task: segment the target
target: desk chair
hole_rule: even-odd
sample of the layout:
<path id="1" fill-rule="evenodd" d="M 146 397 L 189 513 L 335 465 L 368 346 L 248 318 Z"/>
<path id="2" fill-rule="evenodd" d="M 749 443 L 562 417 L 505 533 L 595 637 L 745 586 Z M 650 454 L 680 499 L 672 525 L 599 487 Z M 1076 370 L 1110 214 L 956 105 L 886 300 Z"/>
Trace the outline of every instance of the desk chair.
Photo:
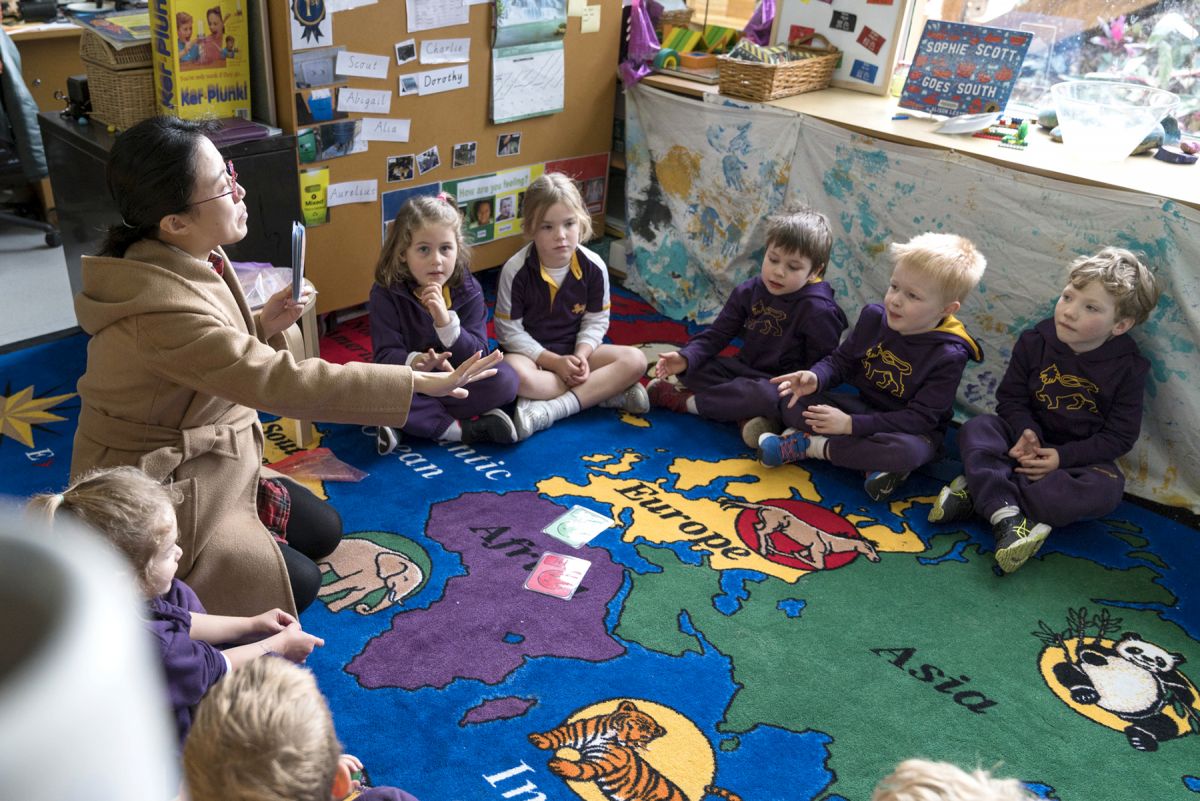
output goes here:
<path id="1" fill-rule="evenodd" d="M 22 77 L 20 56 L 15 45 L 6 33 L 0 28 L 0 188 L 26 186 L 47 177 L 48 171 L 40 131 L 37 121 L 38 108 Z M 0 222 L 38 229 L 44 232 L 46 245 L 57 247 L 61 242 L 58 230 L 50 224 L 16 214 L 0 211 Z"/>

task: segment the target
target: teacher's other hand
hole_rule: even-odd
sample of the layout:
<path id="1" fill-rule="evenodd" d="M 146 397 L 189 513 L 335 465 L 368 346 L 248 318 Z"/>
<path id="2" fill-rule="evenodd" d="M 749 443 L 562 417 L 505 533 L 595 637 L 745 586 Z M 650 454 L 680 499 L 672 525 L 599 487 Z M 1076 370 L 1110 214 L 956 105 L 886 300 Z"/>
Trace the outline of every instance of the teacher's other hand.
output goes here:
<path id="1" fill-rule="evenodd" d="M 268 339 L 285 330 L 299 319 L 303 312 L 305 306 L 315 292 L 308 287 L 304 288 L 300 301 L 293 301 L 291 285 L 272 295 L 263 306 L 259 312 L 261 325 L 265 336 Z"/>

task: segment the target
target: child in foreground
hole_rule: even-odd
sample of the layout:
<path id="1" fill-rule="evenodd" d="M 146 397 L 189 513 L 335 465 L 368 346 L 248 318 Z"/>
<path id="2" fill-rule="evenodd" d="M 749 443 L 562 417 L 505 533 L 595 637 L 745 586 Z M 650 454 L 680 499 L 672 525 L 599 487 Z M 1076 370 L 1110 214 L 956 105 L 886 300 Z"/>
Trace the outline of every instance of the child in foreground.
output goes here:
<path id="1" fill-rule="evenodd" d="M 889 250 L 895 264 L 883 304 L 866 305 L 849 337 L 810 370 L 803 370 L 771 379 L 778 387 L 782 419 L 795 432 L 783 435 L 763 434 L 759 441 L 761 461 L 770 467 L 811 457 L 868 473 L 863 487 L 874 501 L 889 497 L 911 471 L 935 459 L 952 416 L 956 391 L 968 359 L 982 360 L 981 349 L 954 314 L 982 276 L 987 261 L 969 240 L 952 234 L 924 233 L 903 244 L 893 243 Z M 858 390 L 856 395 L 829 391 L 845 381 Z"/>
<path id="2" fill-rule="evenodd" d="M 177 489 L 156 482 L 138 468 L 123 466 L 96 470 L 86 474 L 61 493 L 34 495 L 28 507 L 52 521 L 59 516 L 70 516 L 97 531 L 123 554 L 135 574 L 140 590 L 147 602 L 146 625 L 155 638 L 163 664 L 168 695 L 181 745 L 193 720 L 193 709 L 212 685 L 227 673 L 271 652 L 301 663 L 322 640 L 303 631 L 295 618 L 278 608 L 250 617 L 208 615 L 193 590 L 174 576 L 181 553 L 174 508 L 181 494 Z M 222 649 L 217 646 L 245 643 Z"/>
<path id="3" fill-rule="evenodd" d="M 478 352 L 488 353 L 487 308 L 481 287 L 469 270 L 470 252 L 462 234 L 462 221 L 453 198 L 441 193 L 437 197 L 415 196 L 404 204 L 392 222 L 375 271 L 375 283 L 369 295 L 368 307 L 374 359 L 378 363 L 408 365 L 418 371 L 448 371 Z M 401 430 L 412 436 L 444 441 L 514 443 L 517 431 L 511 419 L 500 407 L 515 400 L 519 378 L 510 366 L 498 363 L 495 375 L 474 383 L 467 398 L 414 395 L 407 421 Z M 377 450 L 385 455 L 395 449 L 400 441 L 393 428 L 377 427 Z"/>
<path id="4" fill-rule="evenodd" d="M 646 370 L 646 358 L 636 347 L 602 343 L 609 327 L 610 301 L 608 274 L 602 258 L 579 243 L 592 237 L 591 218 L 572 179 L 562 173 L 547 173 L 534 180 L 526 190 L 523 213 L 523 233 L 531 241 L 504 264 L 498 286 L 494 318 L 496 333 L 508 361 L 521 379 L 514 417 L 519 439 L 524 439 L 559 420 L 596 405 L 640 414 L 649 410 L 649 400 L 640 379 Z"/>
<path id="5" fill-rule="evenodd" d="M 185 780 L 191 801 L 414 801 L 416 797 L 396 787 L 364 787 L 353 775 L 362 771 L 362 764 L 352 755 L 341 753 L 330 711 L 310 672 L 278 659 L 263 659 L 221 680 L 201 703 L 184 751 Z"/>
<path id="6" fill-rule="evenodd" d="M 742 437 L 747 446 L 755 448 L 762 433 L 778 433 L 778 390 L 770 381 L 771 377 L 808 368 L 834 350 L 848 321 L 834 298 L 830 285 L 823 280 L 832 244 L 832 234 L 826 216 L 811 209 L 793 206 L 768 219 L 765 250 L 760 274 L 736 286 L 713 325 L 690 339 L 682 349 L 661 354 L 655 369 L 656 378 L 647 387 L 652 405 L 722 421 L 742 420 Z M 717 355 L 736 337 L 743 342 L 737 355 L 725 357 Z M 671 375 L 680 375 L 681 389 L 666 380 Z"/>
<path id="7" fill-rule="evenodd" d="M 1013 572 L 1037 552 L 1053 528 L 1110 514 L 1122 499 L 1125 477 L 1114 461 L 1132 448 L 1140 433 L 1145 385 L 1149 364 L 1127 332 L 1146 320 L 1158 301 L 1160 290 L 1149 269 L 1127 250 L 1109 247 L 1092 256 L 1079 258 L 1069 267 L 1067 284 L 1056 303 L 1054 315 L 1022 333 L 1013 349 L 1011 361 L 996 391 L 996 415 L 979 415 L 964 424 L 957 439 L 965 473 L 942 489 L 927 518 L 932 522 L 956 522 L 977 513 L 990 522 L 996 542 L 995 559 L 1004 572 Z"/>
<path id="8" fill-rule="evenodd" d="M 969 773 L 950 763 L 910 758 L 900 763 L 892 773 L 880 781 L 871 797 L 871 801 L 1033 801 L 1034 797 L 1017 779 L 997 779 L 985 770 L 976 770 Z"/>

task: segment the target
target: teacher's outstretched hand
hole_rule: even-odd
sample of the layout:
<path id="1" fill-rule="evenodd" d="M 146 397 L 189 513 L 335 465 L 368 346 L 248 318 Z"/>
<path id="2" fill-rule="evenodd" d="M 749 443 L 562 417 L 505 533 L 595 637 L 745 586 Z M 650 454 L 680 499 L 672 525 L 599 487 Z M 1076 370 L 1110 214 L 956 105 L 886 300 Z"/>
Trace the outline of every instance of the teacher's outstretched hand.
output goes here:
<path id="1" fill-rule="evenodd" d="M 449 396 L 464 399 L 469 393 L 464 386 L 475 381 L 491 377 L 496 374 L 496 367 L 503 359 L 503 355 L 499 350 L 484 356 L 478 350 L 474 355 L 464 361 L 452 372 L 429 372 L 413 371 L 413 392 L 433 397 Z"/>

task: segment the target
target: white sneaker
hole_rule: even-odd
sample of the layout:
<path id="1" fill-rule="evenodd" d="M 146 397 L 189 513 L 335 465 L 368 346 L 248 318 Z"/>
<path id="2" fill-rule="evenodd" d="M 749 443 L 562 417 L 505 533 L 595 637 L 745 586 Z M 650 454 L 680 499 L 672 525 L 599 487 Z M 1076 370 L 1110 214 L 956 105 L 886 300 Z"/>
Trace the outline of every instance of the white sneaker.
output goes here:
<path id="1" fill-rule="evenodd" d="M 550 427 L 553 421 L 549 411 L 544 402 L 518 397 L 512 418 L 515 425 L 518 440 L 523 441 L 529 438 L 532 434 Z"/>
<path id="2" fill-rule="evenodd" d="M 618 408 L 633 414 L 643 414 L 649 411 L 650 405 L 649 397 L 646 388 L 638 381 L 620 393 L 599 403 L 600 408 Z"/>

